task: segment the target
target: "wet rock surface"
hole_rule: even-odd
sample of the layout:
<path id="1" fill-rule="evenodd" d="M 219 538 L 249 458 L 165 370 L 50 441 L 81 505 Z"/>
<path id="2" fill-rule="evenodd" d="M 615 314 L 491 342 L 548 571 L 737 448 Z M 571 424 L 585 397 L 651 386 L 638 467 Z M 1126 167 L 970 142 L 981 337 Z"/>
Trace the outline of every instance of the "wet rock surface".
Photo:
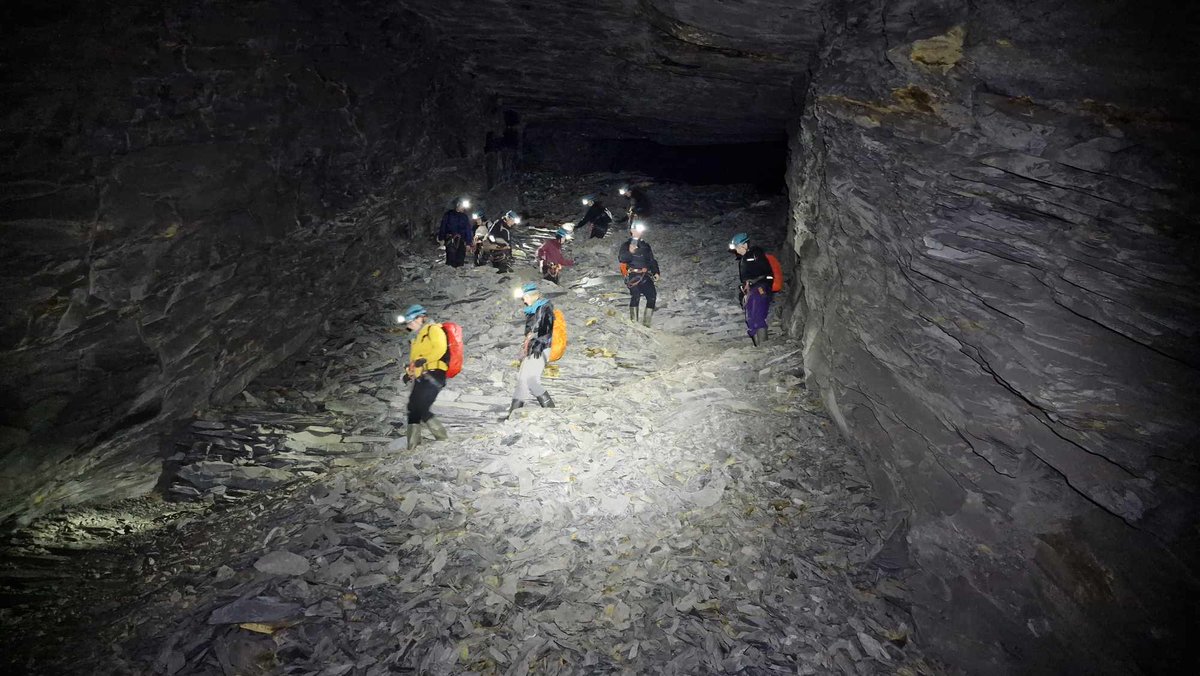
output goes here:
<path id="1" fill-rule="evenodd" d="M 942 655 L 979 673 L 1035 670 L 1122 673 L 1187 670 L 1197 662 L 1188 645 L 1197 601 L 1197 458 L 1195 454 L 1200 303 L 1196 272 L 1195 129 L 1181 120 L 1195 117 L 1195 93 L 1165 61 L 1168 51 L 1194 62 L 1195 22 L 1149 19 L 1081 3 L 968 5 L 877 2 L 855 7 L 828 48 L 794 142 L 789 182 L 794 205 L 790 243 L 802 285 L 792 287 L 791 329 L 805 336 L 805 359 L 832 417 L 865 454 L 877 488 L 907 518 L 904 540 L 921 573 L 914 585 L 918 625 L 929 629 Z"/>
<path id="2" fill-rule="evenodd" d="M 101 536 L 63 564 L 44 560 L 84 514 L 47 519 L 7 546 L 3 579 L 8 592 L 5 656 L 22 670 L 66 672 L 83 664 L 114 673 L 418 673 L 645 672 L 930 673 L 911 620 L 904 562 L 866 473 L 805 385 L 800 344 L 781 339 L 760 350 L 750 346 L 740 321 L 728 235 L 743 230 L 768 243 L 783 217 L 783 202 L 732 189 L 651 187 L 659 212 L 648 235 L 664 269 L 654 329 L 628 322 L 626 289 L 614 272 L 617 237 L 570 243 L 568 254 L 580 260 L 558 286 L 542 283 L 569 322 L 570 345 L 543 381 L 559 406 L 521 409 L 507 422 L 498 421 L 513 388 L 521 317 L 511 287 L 534 276 L 529 253 L 543 233 L 574 216 L 577 193 L 609 191 L 628 177 L 592 176 L 574 180 L 539 174 L 527 180 L 528 213 L 516 272 L 430 264 L 430 252 L 401 260 L 401 283 L 345 314 L 292 360 L 259 378 L 228 406 L 210 410 L 180 433 L 167 511 L 185 512 L 139 534 Z M 398 307 L 421 301 L 435 318 L 463 325 L 466 365 L 436 403 L 452 439 L 406 451 L 401 430 L 406 392 L 399 379 L 408 339 L 391 321 Z M 290 476 L 285 484 L 234 487 L 236 468 L 272 468 Z M 94 571 L 55 582 L 44 581 L 64 570 Z"/>
<path id="3" fill-rule="evenodd" d="M 154 438 L 172 421 L 237 394 L 257 375 L 294 353 L 317 331 L 326 312 L 342 301 L 382 289 L 402 238 L 429 231 L 452 196 L 503 181 L 505 149 L 485 147 L 489 130 L 502 127 L 484 94 L 458 73 L 458 63 L 439 50 L 427 23 L 398 7 L 304 1 L 235 3 L 139 2 L 109 5 L 73 1 L 5 6 L 0 12 L 1 99 L 11 102 L 0 138 L 0 226 L 6 245 L 0 252 L 0 522 L 27 518 L 65 504 L 116 499 L 149 491 L 158 479 L 161 450 Z"/>

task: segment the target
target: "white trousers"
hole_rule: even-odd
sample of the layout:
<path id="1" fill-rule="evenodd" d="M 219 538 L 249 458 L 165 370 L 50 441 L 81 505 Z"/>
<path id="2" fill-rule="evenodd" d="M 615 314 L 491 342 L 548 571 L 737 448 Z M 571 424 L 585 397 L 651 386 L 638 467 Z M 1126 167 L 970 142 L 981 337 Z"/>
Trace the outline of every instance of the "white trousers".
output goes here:
<path id="1" fill-rule="evenodd" d="M 546 391 L 540 381 L 547 362 L 547 357 L 544 352 L 541 357 L 528 356 L 523 359 L 519 368 L 517 385 L 512 398 L 519 401 L 524 401 L 544 395 Z"/>

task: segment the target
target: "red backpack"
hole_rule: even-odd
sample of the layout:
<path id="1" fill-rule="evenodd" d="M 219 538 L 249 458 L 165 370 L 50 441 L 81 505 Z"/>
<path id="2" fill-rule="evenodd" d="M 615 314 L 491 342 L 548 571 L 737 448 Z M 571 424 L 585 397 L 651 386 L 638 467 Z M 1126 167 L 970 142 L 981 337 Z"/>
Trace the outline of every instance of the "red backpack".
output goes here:
<path id="1" fill-rule="evenodd" d="M 449 359 L 448 360 L 447 378 L 453 378 L 461 372 L 463 364 L 463 346 L 462 329 L 458 324 L 451 322 L 443 322 L 441 325 L 447 337 Z"/>
<path id="2" fill-rule="evenodd" d="M 774 254 L 765 254 L 772 270 L 773 279 L 772 292 L 777 293 L 783 290 L 783 274 L 780 262 Z"/>

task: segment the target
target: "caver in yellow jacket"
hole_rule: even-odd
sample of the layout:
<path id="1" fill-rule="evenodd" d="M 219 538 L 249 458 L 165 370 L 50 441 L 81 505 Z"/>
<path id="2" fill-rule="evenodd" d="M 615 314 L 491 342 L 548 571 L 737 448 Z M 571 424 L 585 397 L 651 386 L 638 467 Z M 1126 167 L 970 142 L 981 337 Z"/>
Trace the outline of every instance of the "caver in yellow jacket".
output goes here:
<path id="1" fill-rule="evenodd" d="M 440 324 L 427 322 L 421 328 L 411 343 L 409 365 L 409 375 L 414 378 L 418 377 L 426 371 L 437 370 L 448 370 L 448 364 L 445 360 L 448 352 L 448 340 L 444 330 Z"/>

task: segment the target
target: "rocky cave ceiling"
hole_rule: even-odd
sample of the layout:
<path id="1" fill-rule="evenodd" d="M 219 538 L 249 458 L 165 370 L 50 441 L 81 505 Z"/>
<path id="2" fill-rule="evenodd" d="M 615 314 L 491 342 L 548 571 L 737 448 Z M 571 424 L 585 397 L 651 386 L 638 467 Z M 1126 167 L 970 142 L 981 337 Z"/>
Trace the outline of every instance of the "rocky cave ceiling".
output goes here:
<path id="1" fill-rule="evenodd" d="M 443 43 L 465 55 L 467 71 L 483 80 L 485 87 L 499 94 L 504 107 L 521 113 L 524 122 L 585 129 L 592 135 L 651 138 L 666 143 L 707 143 L 782 139 L 788 119 L 793 119 L 823 32 L 826 0 L 764 0 L 728 2 L 705 0 L 613 0 L 609 2 L 545 0 L 403 0 L 400 4 L 444 28 Z"/>

